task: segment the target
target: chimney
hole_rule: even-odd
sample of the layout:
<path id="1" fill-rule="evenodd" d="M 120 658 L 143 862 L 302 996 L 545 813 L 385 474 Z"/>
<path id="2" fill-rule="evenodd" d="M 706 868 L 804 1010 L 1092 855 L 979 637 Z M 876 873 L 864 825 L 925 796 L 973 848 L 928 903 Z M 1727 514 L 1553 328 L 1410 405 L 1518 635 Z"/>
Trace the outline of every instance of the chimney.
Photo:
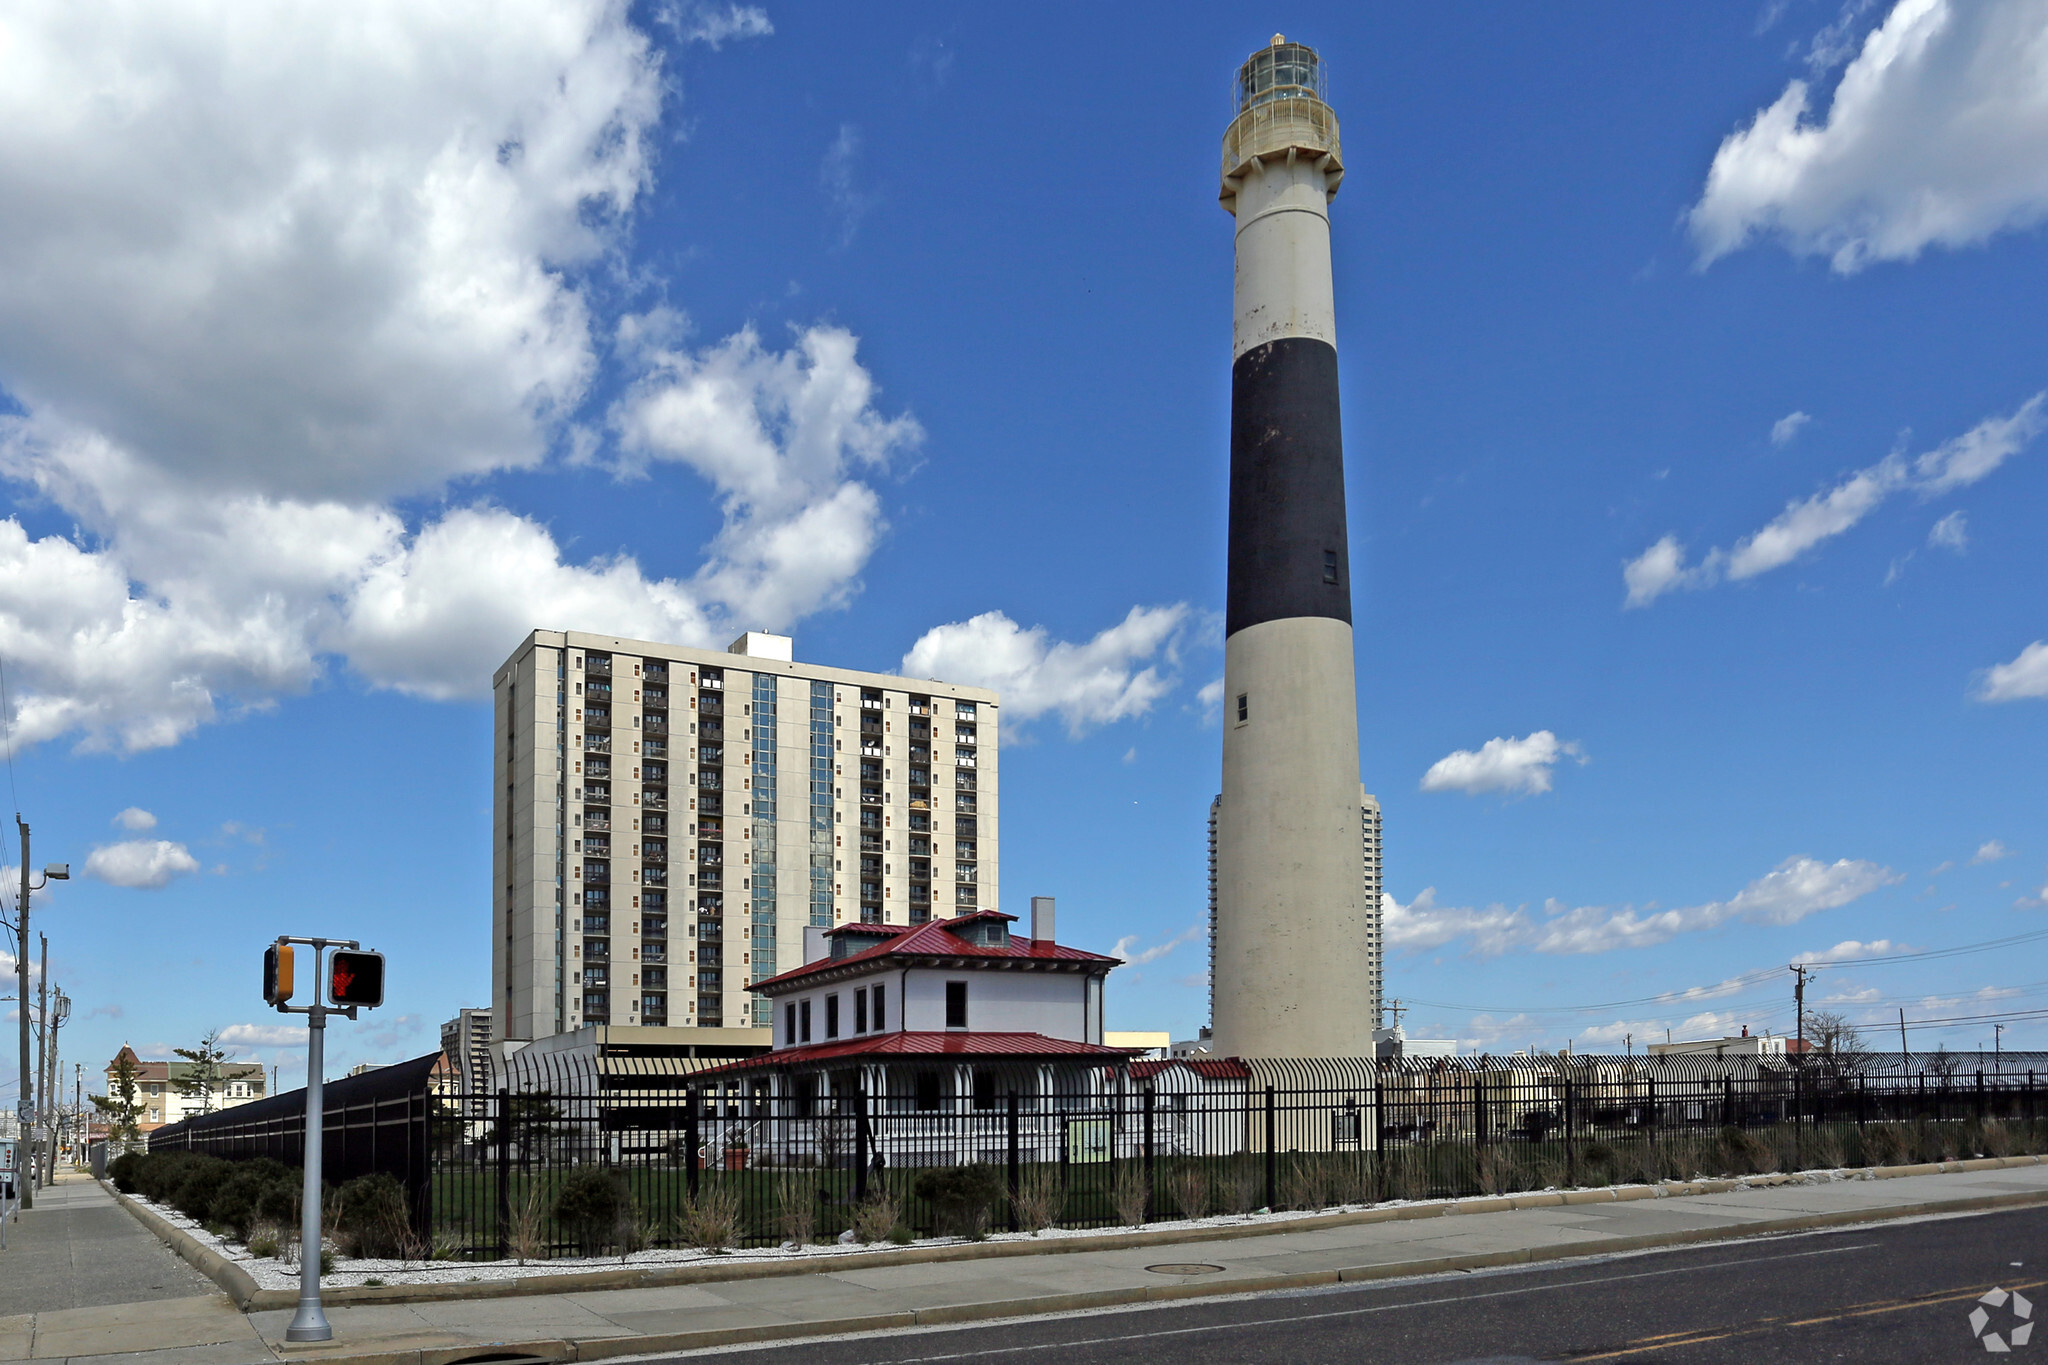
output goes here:
<path id="1" fill-rule="evenodd" d="M 1035 943 L 1053 943 L 1055 939 L 1055 898 L 1048 896 L 1031 898 L 1031 937 Z"/>

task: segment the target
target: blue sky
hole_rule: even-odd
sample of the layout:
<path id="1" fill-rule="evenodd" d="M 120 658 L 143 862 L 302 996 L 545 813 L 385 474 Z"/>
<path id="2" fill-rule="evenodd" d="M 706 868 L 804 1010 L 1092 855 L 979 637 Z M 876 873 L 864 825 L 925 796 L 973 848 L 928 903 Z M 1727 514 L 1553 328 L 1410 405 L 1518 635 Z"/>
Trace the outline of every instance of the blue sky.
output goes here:
<path id="1" fill-rule="evenodd" d="M 1385 806 L 1391 994 L 1415 1002 L 1409 1031 L 1495 1050 L 1789 1025 L 1791 960 L 1885 956 L 2048 931 L 2048 544 L 2044 544 L 2048 133 L 2039 7 L 1781 0 L 1755 6 L 894 7 L 535 4 L 387 9 L 377 24 L 195 4 L 124 8 L 90 22 L 58 5 L 18 8 L 0 37 L 0 474 L 0 648 L 16 745 L 12 798 L 35 827 L 35 856 L 83 874 L 36 901 L 57 979 L 78 1001 L 65 1052 L 100 1066 L 124 1040 L 158 1053 L 216 1026 L 290 1080 L 304 1056 L 256 999 L 260 946 L 278 932 L 351 934 L 392 954 L 390 1005 L 333 1038 L 337 1064 L 423 1053 L 440 1019 L 488 994 L 488 673 L 531 626 L 609 630 L 717 645 L 747 627 L 790 629 L 803 659 L 984 681 L 1005 693 L 1003 899 L 1058 895 L 1064 938 L 1133 959 L 1113 980 L 1111 1026 L 1188 1031 L 1204 1020 L 1204 825 L 1220 744 L 1202 689 L 1219 677 L 1232 225 L 1214 199 L 1233 68 L 1277 29 L 1324 52 L 1348 166 L 1333 222 L 1354 555 L 1363 773 Z M 2048 1003 L 2048 939 L 1950 958 L 1827 967 L 1809 996 L 1869 1024 L 2019 1011 Z M 1988 1022 L 1916 1030 L 1915 1046 L 1989 1044 Z M 2007 1046 L 2048 1046 L 2048 1027 L 2016 1021 Z"/>

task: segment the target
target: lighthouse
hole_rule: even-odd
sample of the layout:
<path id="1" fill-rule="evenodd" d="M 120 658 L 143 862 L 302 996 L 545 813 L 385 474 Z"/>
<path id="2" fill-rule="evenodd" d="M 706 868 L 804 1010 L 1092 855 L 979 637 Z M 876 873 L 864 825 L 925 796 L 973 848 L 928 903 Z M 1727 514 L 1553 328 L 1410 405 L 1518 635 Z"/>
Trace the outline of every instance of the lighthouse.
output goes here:
<path id="1" fill-rule="evenodd" d="M 1217 1052 L 1248 1057 L 1371 1056 L 1379 990 L 1378 811 L 1361 786 L 1329 211 L 1343 176 L 1337 119 L 1325 99 L 1324 68 L 1315 50 L 1277 35 L 1238 70 L 1235 115 L 1223 139 L 1221 202 L 1236 220 L 1222 780 L 1213 826 L 1212 1021 Z"/>

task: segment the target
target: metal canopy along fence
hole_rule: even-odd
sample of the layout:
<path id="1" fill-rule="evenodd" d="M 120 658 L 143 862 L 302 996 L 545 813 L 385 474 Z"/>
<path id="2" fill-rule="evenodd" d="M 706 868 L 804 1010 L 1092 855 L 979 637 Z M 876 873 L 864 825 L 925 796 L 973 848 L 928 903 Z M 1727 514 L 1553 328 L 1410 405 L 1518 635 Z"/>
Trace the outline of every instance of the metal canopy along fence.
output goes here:
<path id="1" fill-rule="evenodd" d="M 1159 1219 L 1822 1165 L 1873 1164 L 2048 1147 L 2048 1054 L 1967 1054 L 1914 1059 L 1549 1057 L 1138 1062 L 1096 1067 L 991 1065 L 857 1066 L 809 1078 L 770 1075 L 764 1066 L 707 1078 L 681 1071 L 699 1061 L 553 1057 L 514 1062 L 487 1090 L 429 1089 L 430 1057 L 330 1085 L 326 1177 L 335 1182 L 380 1169 L 412 1192 L 415 1231 L 447 1254 L 479 1258 L 589 1254 L 644 1245 L 694 1245 L 693 1216 L 717 1208 L 735 1245 L 829 1238 L 859 1221 L 866 1236 L 960 1230 L 961 1193 L 934 1185 L 931 1172 L 982 1167 L 978 1210 L 991 1227 L 1108 1227 Z M 194 1119 L 152 1134 L 151 1146 L 297 1161 L 303 1135 L 302 1092 Z M 556 1201 L 574 1173 L 609 1171 L 628 1200 L 614 1227 L 555 1217 Z"/>

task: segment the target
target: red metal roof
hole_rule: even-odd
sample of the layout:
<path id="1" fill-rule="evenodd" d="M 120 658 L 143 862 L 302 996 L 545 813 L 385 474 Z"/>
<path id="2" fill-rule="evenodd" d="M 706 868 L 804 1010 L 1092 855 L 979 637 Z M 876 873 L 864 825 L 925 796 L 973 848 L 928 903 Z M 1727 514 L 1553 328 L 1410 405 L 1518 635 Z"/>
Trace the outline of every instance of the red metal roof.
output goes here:
<path id="1" fill-rule="evenodd" d="M 1185 1067 L 1197 1075 L 1207 1079 L 1249 1079 L 1251 1074 L 1248 1067 L 1238 1058 L 1178 1058 L 1163 1061 L 1155 1060 L 1134 1063 L 1131 1069 L 1132 1079 L 1147 1079 L 1173 1067 Z"/>
<path id="2" fill-rule="evenodd" d="M 793 1066 L 861 1057 L 974 1057 L 1024 1060 L 1053 1057 L 1090 1058 L 1113 1064 L 1129 1055 L 1121 1049 L 1049 1037 L 1034 1033 L 899 1032 L 777 1050 L 693 1073 L 692 1079 L 729 1075 L 771 1067 Z"/>
<path id="3" fill-rule="evenodd" d="M 897 958 L 980 958 L 994 961 L 1005 960 L 1049 961 L 1119 965 L 1120 959 L 1011 934 L 1002 948 L 972 944 L 951 932 L 948 926 L 990 916 L 999 912 L 979 911 L 958 918 L 905 929 L 889 940 L 839 958 L 826 958 L 751 984 L 748 990 L 765 991 L 807 976 L 852 965 Z"/>

